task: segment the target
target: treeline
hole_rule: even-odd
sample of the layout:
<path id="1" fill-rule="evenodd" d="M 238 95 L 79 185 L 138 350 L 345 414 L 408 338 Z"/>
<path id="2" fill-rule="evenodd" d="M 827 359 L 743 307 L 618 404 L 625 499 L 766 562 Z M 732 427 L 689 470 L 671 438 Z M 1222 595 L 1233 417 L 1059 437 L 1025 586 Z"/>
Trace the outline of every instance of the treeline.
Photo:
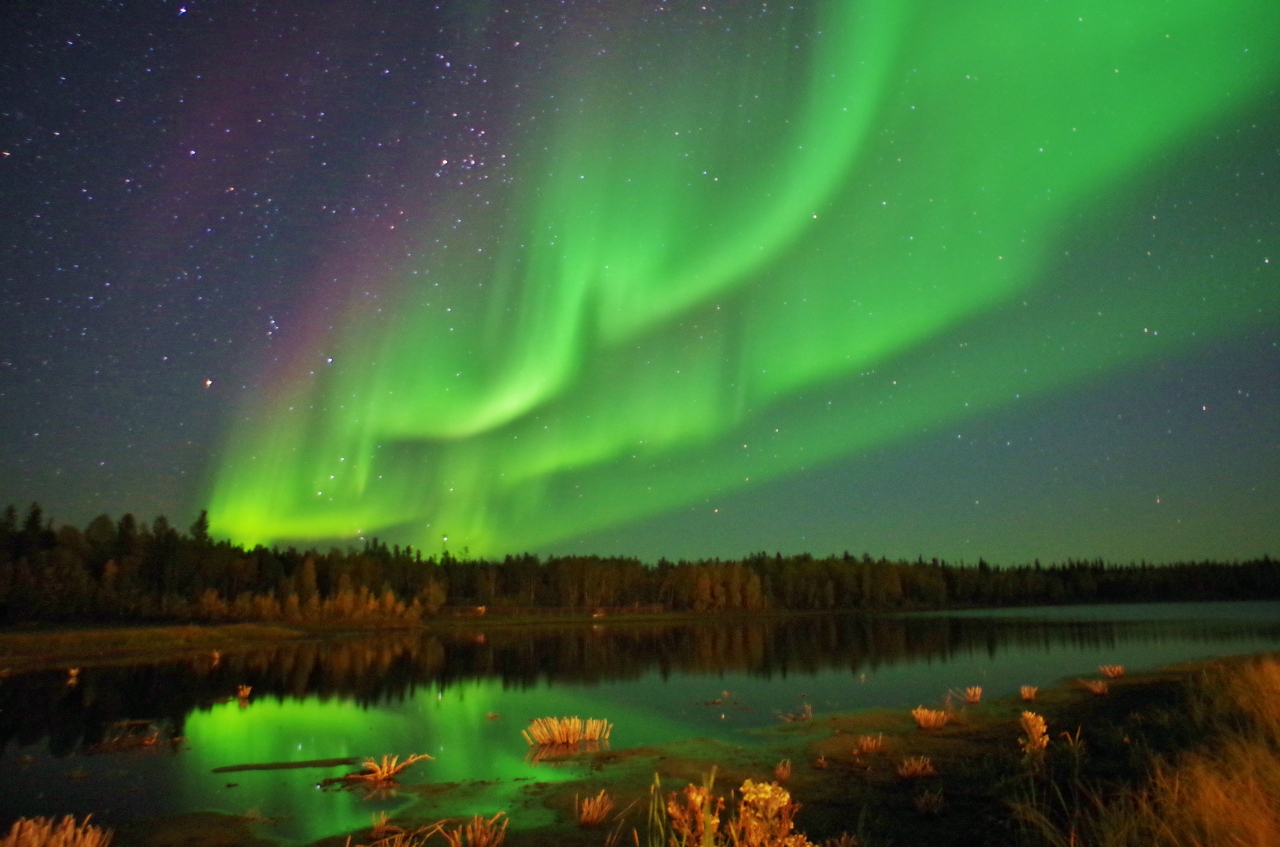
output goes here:
<path id="1" fill-rule="evenodd" d="M 320 551 L 257 547 L 248 549 L 211 538 L 204 513 L 184 534 L 160 516 L 148 526 L 127 513 L 116 522 L 104 514 L 82 529 L 67 525 L 55 528 L 34 503 L 22 517 L 12 505 L 0 517 L 0 623 L 34 620 L 237 620 L 353 623 L 404 626 L 436 615 L 611 611 L 742 612 L 769 610 L 876 610 L 1086 603 L 1280 598 L 1280 565 L 1269 557 L 1241 563 L 1109 564 L 1100 560 L 1011 567 L 950 565 L 944 561 L 892 561 L 845 555 L 822 558 L 758 554 L 739 561 L 658 562 L 655 566 L 625 557 L 519 555 L 497 561 L 425 556 L 419 551 L 369 540 L 359 549 Z"/>

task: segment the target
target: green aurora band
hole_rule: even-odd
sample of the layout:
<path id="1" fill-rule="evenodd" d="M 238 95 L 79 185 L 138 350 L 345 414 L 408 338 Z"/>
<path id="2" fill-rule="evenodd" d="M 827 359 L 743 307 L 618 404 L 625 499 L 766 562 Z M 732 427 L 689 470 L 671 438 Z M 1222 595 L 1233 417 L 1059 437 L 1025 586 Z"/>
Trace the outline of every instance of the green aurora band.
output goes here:
<path id="1" fill-rule="evenodd" d="M 1201 341 L 1277 312 L 1276 285 L 1224 286 L 1201 268 L 1169 269 L 1095 281 L 1107 290 L 1105 313 L 1084 287 L 1056 288 L 1049 264 L 1111 196 L 1151 175 L 1153 161 L 1211 133 L 1215 124 L 1256 107 L 1277 79 L 1280 4 L 1267 1 L 912 4 L 903 0 L 850 0 L 768 15 L 742 13 L 730 28 L 700 26 L 693 11 L 642 21 L 631 4 L 616 4 L 587 53 L 566 48 L 562 62 L 531 82 L 560 105 L 525 123 L 511 183 L 488 189 L 489 206 L 466 209 L 471 234 L 428 249 L 448 228 L 425 232 L 422 265 L 387 283 L 393 308 L 350 307 L 331 346 L 333 364 L 256 400 L 228 441 L 210 496 L 211 528 L 244 544 L 349 539 L 375 534 L 437 551 L 441 543 L 479 555 L 551 548 L 567 539 L 788 474 Z M 1252 238 L 1226 252 L 1257 254 Z"/>

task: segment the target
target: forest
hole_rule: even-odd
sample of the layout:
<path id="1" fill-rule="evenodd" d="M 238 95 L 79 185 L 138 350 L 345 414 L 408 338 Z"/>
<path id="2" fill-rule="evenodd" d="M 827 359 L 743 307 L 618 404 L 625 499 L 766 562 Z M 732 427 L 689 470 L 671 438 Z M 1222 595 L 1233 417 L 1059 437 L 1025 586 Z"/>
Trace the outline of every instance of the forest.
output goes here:
<path id="1" fill-rule="evenodd" d="M 740 560 L 660 561 L 653 565 L 628 557 L 508 555 L 502 561 L 423 555 L 420 550 L 368 540 L 359 548 L 314 550 L 244 547 L 210 537 L 204 512 L 185 533 L 160 516 L 147 525 L 128 513 L 116 520 L 102 514 L 83 528 L 53 525 L 36 503 L 22 515 L 11 505 L 0 515 L 0 625 L 32 621 L 91 622 L 134 621 L 270 621 L 409 627 L 434 617 L 595 615 L 630 613 L 739 613 L 768 611 L 913 610 L 1097 603 L 1280 598 L 1280 564 L 1268 556 L 1245 562 L 1111 563 L 1100 560 L 1006 566 L 954 563 L 938 560 L 892 561 L 848 554 L 826 557 L 757 553 Z"/>

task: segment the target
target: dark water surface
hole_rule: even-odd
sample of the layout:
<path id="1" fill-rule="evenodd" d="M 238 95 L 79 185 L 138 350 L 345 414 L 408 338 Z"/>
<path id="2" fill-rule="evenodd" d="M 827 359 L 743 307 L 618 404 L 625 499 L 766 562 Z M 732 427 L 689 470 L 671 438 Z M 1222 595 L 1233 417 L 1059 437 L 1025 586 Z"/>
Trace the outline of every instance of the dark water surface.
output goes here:
<path id="1" fill-rule="evenodd" d="M 936 703 L 949 688 L 982 685 L 988 698 L 1009 695 L 1023 684 L 1046 686 L 1113 662 L 1137 671 L 1185 660 L 1280 649 L 1280 602 L 1071 607 L 892 616 L 841 615 L 699 622 L 676 625 L 599 625 L 527 630 L 482 627 L 449 635 L 401 634 L 274 646 L 217 657 L 84 670 L 70 686 L 65 672 L 36 672 L 0 679 L 0 824 L 21 815 L 86 813 L 111 826 L 139 817 L 204 809 L 260 817 L 262 835 L 304 842 L 369 825 L 372 812 L 402 807 L 407 798 L 317 789 L 318 781 L 354 770 L 349 765 L 226 771 L 232 765 L 312 761 L 426 752 L 436 758 L 407 771 L 403 783 L 494 780 L 452 813 L 496 812 L 529 780 L 578 779 L 579 770 L 530 762 L 520 732 L 531 718 L 554 715 L 607 718 L 615 724 L 612 749 L 696 737 L 713 737 L 751 744 L 749 730 L 778 723 L 780 715 L 810 705 L 816 713 Z M 126 719 L 187 739 L 179 748 L 99 752 Z M 239 685 L 253 686 L 245 705 L 235 696 Z M 539 825 L 525 816 L 512 826 Z"/>

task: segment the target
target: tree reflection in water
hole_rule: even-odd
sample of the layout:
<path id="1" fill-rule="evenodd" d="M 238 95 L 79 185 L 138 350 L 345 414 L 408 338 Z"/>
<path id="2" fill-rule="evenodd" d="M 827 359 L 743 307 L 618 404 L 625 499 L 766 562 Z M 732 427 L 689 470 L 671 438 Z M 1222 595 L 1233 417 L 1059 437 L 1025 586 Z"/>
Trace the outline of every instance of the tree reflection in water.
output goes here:
<path id="1" fill-rule="evenodd" d="M 65 670 L 18 674 L 0 683 L 0 750 L 47 741 L 52 755 L 63 756 L 102 744 L 123 721 L 144 721 L 180 736 L 188 713 L 233 698 L 240 685 L 251 685 L 254 698 L 338 697 L 367 706 L 404 700 L 423 687 L 439 689 L 464 680 L 500 678 L 504 686 L 521 688 L 543 683 L 585 683 L 634 679 L 646 674 L 743 672 L 761 676 L 846 669 L 855 674 L 894 664 L 984 652 L 992 656 L 1006 648 L 1097 649 L 1176 639 L 1211 643 L 1252 638 L 1280 639 L 1280 623 L 1263 625 L 1250 621 L 1072 622 L 931 616 L 830 615 L 703 621 L 675 625 L 635 623 L 530 628 L 469 626 L 444 633 L 402 632 L 275 644 L 257 649 L 148 664 L 83 668 L 78 686 L 67 686 Z"/>

